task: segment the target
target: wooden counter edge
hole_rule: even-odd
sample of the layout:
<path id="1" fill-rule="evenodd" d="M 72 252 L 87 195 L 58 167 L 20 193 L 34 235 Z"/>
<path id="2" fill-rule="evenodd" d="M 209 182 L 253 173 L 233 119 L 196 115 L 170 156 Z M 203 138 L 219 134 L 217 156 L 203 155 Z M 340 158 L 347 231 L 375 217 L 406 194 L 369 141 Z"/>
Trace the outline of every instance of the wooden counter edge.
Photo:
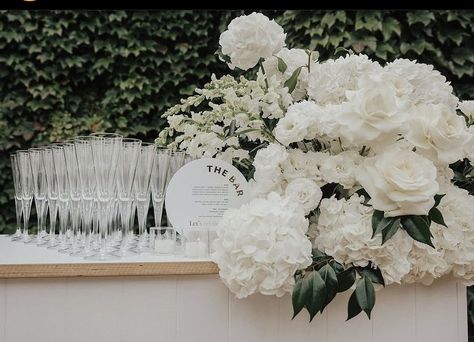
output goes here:
<path id="1" fill-rule="evenodd" d="M 0 265 L 0 279 L 29 278 L 58 278 L 81 277 L 105 277 L 140 276 L 182 275 L 217 274 L 219 269 L 216 264 L 210 261 L 198 261 L 194 262 L 154 262 L 132 263 L 96 263 L 66 264 L 22 264 Z"/>

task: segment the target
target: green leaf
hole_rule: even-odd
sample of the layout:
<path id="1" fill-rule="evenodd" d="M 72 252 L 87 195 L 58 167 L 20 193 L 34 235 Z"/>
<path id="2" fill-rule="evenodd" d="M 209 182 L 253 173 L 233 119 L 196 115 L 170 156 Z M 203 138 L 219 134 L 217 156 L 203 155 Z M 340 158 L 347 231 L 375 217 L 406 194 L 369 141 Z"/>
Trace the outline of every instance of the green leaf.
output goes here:
<path id="1" fill-rule="evenodd" d="M 305 304 L 305 291 L 303 291 L 303 284 L 304 278 L 299 278 L 301 279 L 297 280 L 292 293 L 292 301 L 293 309 L 294 313 L 292 319 L 294 319 L 300 311 L 304 308 Z"/>
<path id="2" fill-rule="evenodd" d="M 356 271 L 354 267 L 350 267 L 337 275 L 338 283 L 338 292 L 343 292 L 349 289 L 354 283 L 356 279 Z"/>
<path id="3" fill-rule="evenodd" d="M 441 200 L 446 194 L 438 194 L 434 196 L 434 198 L 435 202 L 434 207 L 437 207 L 439 204 Z"/>
<path id="4" fill-rule="evenodd" d="M 439 209 L 438 209 L 434 207 L 429 211 L 429 217 L 432 221 L 436 223 L 444 226 L 447 227 L 442 214 Z"/>
<path id="5" fill-rule="evenodd" d="M 362 270 L 362 274 L 370 279 L 372 283 L 376 283 L 385 286 L 385 282 L 382 274 L 380 269 L 378 267 L 374 268 L 373 268 L 369 266 L 367 267 L 366 267 Z"/>
<path id="6" fill-rule="evenodd" d="M 384 212 L 378 210 L 374 210 L 374 212 L 372 216 L 372 227 L 373 231 L 372 238 L 376 235 L 383 231 L 385 229 L 390 229 L 390 227 L 394 224 L 397 219 L 396 217 L 384 217 Z"/>
<path id="7" fill-rule="evenodd" d="M 301 66 L 294 71 L 290 78 L 285 81 L 284 86 L 288 88 L 289 93 L 293 92 L 297 84 L 298 78 L 302 68 L 302 66 Z"/>
<path id="8" fill-rule="evenodd" d="M 373 286 L 372 282 L 369 277 L 364 277 L 359 280 L 355 292 L 357 302 L 359 306 L 367 315 L 370 320 L 370 315 L 373 308 L 375 304 L 375 290 Z"/>
<path id="9" fill-rule="evenodd" d="M 431 232 L 430 232 L 428 219 L 422 216 L 409 215 L 411 216 L 404 216 L 401 221 L 401 224 L 404 230 L 415 240 L 426 244 L 434 248 L 431 239 Z"/>
<path id="10" fill-rule="evenodd" d="M 385 228 L 382 232 L 382 245 L 387 241 L 399 230 L 400 226 L 400 218 L 396 218 L 392 223 L 392 224 Z"/>
<path id="11" fill-rule="evenodd" d="M 346 320 L 347 321 L 358 315 L 362 310 L 357 301 L 355 291 L 354 291 L 351 296 L 348 302 L 348 316 Z"/>
<path id="12" fill-rule="evenodd" d="M 310 315 L 310 322 L 314 317 L 318 311 L 320 311 L 324 304 L 327 298 L 326 285 L 319 272 L 315 271 L 312 271 L 309 276 L 306 277 L 308 285 L 309 291 L 307 298 L 305 307 L 308 311 Z"/>
<path id="13" fill-rule="evenodd" d="M 338 287 L 338 280 L 335 272 L 333 268 L 328 264 L 326 264 L 318 271 L 320 274 L 325 284 L 326 292 L 326 297 L 325 301 L 320 310 L 322 314 L 325 307 L 333 300 L 337 293 Z"/>
<path id="14" fill-rule="evenodd" d="M 283 74 L 287 69 L 287 65 L 282 58 L 278 57 L 277 56 L 278 64 L 278 70 Z"/>

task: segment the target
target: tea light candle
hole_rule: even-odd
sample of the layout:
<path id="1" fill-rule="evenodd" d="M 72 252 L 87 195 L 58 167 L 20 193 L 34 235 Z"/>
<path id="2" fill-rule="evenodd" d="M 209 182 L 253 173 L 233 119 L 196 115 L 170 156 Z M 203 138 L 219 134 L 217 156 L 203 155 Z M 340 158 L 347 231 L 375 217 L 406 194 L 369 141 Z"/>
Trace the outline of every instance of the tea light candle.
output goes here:
<path id="1" fill-rule="evenodd" d="M 175 250 L 175 240 L 164 239 L 162 240 L 155 240 L 155 252 L 159 254 L 173 254 Z"/>
<path id="2" fill-rule="evenodd" d="M 206 257 L 208 254 L 208 250 L 207 245 L 205 242 L 199 241 L 194 241 L 192 242 L 186 242 L 185 245 L 185 255 L 191 257 Z"/>

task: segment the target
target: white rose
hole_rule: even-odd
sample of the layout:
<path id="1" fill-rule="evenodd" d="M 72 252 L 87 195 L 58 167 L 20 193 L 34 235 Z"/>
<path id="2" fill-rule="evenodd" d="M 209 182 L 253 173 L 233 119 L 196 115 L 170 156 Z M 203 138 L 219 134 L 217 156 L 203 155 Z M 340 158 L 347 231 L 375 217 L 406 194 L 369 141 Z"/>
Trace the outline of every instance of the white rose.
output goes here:
<path id="1" fill-rule="evenodd" d="M 417 151 L 423 154 L 434 161 L 450 164 L 465 157 L 465 145 L 470 141 L 470 136 L 464 118 L 451 111 L 447 106 L 440 104 L 429 104 L 414 107 L 412 119 L 407 124 L 405 138 L 417 148 Z"/>
<path id="2" fill-rule="evenodd" d="M 230 57 L 229 67 L 233 70 L 236 66 L 244 71 L 255 66 L 261 58 L 268 58 L 281 50 L 285 45 L 286 34 L 284 33 L 283 28 L 274 21 L 262 14 L 255 12 L 247 16 L 241 16 L 234 19 L 229 24 L 228 29 L 221 34 L 219 41 L 222 48 L 222 53 Z"/>
<path id="3" fill-rule="evenodd" d="M 291 181 L 286 188 L 285 195 L 292 200 L 302 205 L 306 215 L 317 207 L 322 197 L 322 193 L 320 188 L 317 183 L 310 179 L 304 178 L 299 178 Z"/>
<path id="4" fill-rule="evenodd" d="M 385 140 L 395 141 L 397 133 L 405 122 L 407 116 L 406 111 L 405 103 L 399 99 L 395 88 L 389 84 L 380 84 L 379 86 L 363 88 L 356 91 L 348 91 L 346 95 L 349 101 L 340 106 L 340 110 L 336 117 L 341 137 L 350 144 L 356 144 L 361 145 L 373 142 L 381 143 Z"/>
<path id="5" fill-rule="evenodd" d="M 385 211 L 385 216 L 389 217 L 405 215 L 426 215 L 434 204 L 434 195 L 436 195 L 439 189 L 439 185 L 436 181 L 437 171 L 433 163 L 429 160 L 409 150 L 402 150 L 394 148 L 374 157 L 366 158 L 360 168 L 356 171 L 357 179 L 371 197 L 370 202 L 376 210 Z"/>
<path id="6" fill-rule="evenodd" d="M 464 115 L 465 115 L 470 119 L 468 120 L 473 121 L 474 119 L 474 100 L 471 100 L 467 101 L 463 101 L 458 103 L 458 109 L 460 109 Z"/>

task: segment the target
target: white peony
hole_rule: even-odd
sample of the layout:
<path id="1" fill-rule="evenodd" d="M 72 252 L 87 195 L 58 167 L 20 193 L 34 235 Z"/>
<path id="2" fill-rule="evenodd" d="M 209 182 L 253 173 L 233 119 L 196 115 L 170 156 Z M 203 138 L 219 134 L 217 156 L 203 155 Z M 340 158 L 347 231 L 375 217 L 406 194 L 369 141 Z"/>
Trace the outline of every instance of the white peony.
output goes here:
<path id="1" fill-rule="evenodd" d="M 313 246 L 334 257 L 336 261 L 346 264 L 353 263 L 358 266 L 367 266 L 371 261 L 380 268 L 387 284 L 394 283 L 400 283 L 402 279 L 410 270 L 410 264 L 407 257 L 413 242 L 404 231 L 399 231 L 382 246 L 380 234 L 372 239 L 372 227 L 371 223 L 373 208 L 361 204 L 364 198 L 354 195 L 348 199 L 337 200 L 334 197 L 322 200 L 320 206 L 320 216 L 316 227 L 312 224 L 315 237 Z"/>
<path id="2" fill-rule="evenodd" d="M 471 122 L 474 120 L 474 100 L 471 100 L 467 101 L 463 101 L 458 103 L 458 109 L 462 111 L 462 113 L 468 117 Z"/>
<path id="3" fill-rule="evenodd" d="M 385 211 L 385 216 L 389 217 L 405 215 L 426 215 L 434 204 L 434 195 L 436 195 L 439 189 L 438 183 L 436 182 L 437 172 L 436 168 L 431 161 L 409 150 L 403 150 L 396 148 L 392 148 L 377 156 L 365 159 L 362 165 L 357 171 L 357 179 L 371 197 L 370 202 L 376 210 Z"/>
<path id="4" fill-rule="evenodd" d="M 320 188 L 316 182 L 310 179 L 304 178 L 298 178 L 291 181 L 287 186 L 285 190 L 285 196 L 294 201 L 302 206 L 304 210 L 306 215 L 308 214 L 317 207 L 322 197 L 322 193 Z"/>
<path id="5" fill-rule="evenodd" d="M 308 221 L 301 206 L 288 198 L 284 198 L 275 193 L 271 193 L 265 198 L 255 199 L 239 208 L 226 211 L 218 226 L 216 239 L 213 244 L 215 251 L 211 257 L 218 264 L 220 277 L 229 289 L 239 298 L 243 298 L 257 292 L 267 295 L 275 295 L 279 297 L 292 290 L 294 283 L 294 273 L 299 269 L 304 269 L 312 263 L 312 245 L 305 235 L 308 228 Z"/>
<path id="6" fill-rule="evenodd" d="M 450 111 L 449 107 L 441 104 L 438 105 L 428 104 L 418 106 L 413 109 L 413 114 L 412 118 L 407 124 L 407 131 L 404 137 L 417 148 L 417 152 L 421 153 L 434 161 L 449 164 L 466 157 L 465 146 L 470 140 L 470 135 L 463 117 L 459 116 L 454 112 Z"/>
<path id="7" fill-rule="evenodd" d="M 219 41 L 223 54 L 230 57 L 229 67 L 233 69 L 236 67 L 245 70 L 252 68 L 259 62 L 260 58 L 268 58 L 280 51 L 285 45 L 286 34 L 284 33 L 283 28 L 274 21 L 262 14 L 253 12 L 251 15 L 237 17 L 230 22 L 228 29 L 221 34 Z"/>

